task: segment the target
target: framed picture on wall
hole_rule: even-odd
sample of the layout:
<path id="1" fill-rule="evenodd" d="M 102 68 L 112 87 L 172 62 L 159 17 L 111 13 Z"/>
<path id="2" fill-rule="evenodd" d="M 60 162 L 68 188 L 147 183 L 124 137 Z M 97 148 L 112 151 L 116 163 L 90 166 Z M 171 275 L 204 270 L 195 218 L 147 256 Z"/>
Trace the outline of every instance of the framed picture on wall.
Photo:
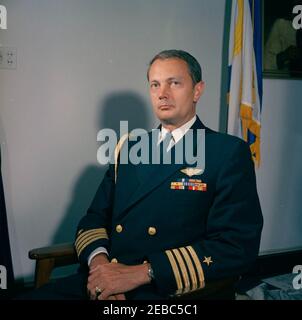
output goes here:
<path id="1" fill-rule="evenodd" d="M 298 5 L 302 5 L 302 0 L 288 0 L 284 1 L 264 0 L 263 3 L 263 76 L 271 78 L 285 78 L 302 79 L 302 29 L 296 29 L 293 22 L 297 14 L 293 13 L 293 8 Z"/>

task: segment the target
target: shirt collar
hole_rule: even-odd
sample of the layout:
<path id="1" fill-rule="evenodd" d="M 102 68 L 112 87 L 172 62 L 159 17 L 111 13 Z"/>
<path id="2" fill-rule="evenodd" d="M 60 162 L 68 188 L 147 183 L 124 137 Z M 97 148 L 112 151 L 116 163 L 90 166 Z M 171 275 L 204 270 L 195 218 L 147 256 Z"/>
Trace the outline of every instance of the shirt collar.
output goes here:
<path id="1" fill-rule="evenodd" d="M 194 117 L 190 120 L 180 127 L 173 130 L 171 133 L 173 137 L 175 143 L 176 143 L 183 138 L 183 137 L 192 126 L 196 120 L 196 115 L 194 115 Z M 166 135 L 169 131 L 165 128 L 162 125 L 161 127 L 161 132 L 160 136 L 159 141 L 160 142 L 164 139 Z"/>

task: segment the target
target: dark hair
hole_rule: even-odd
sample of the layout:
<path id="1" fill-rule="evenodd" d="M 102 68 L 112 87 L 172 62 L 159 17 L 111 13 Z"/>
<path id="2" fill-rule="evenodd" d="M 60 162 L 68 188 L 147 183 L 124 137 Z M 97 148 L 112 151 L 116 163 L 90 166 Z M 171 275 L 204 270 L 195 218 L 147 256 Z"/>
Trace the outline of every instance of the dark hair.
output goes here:
<path id="1" fill-rule="evenodd" d="M 152 60 L 150 62 L 148 67 L 147 76 L 148 82 L 149 80 L 149 71 L 152 65 L 155 61 L 159 59 L 163 60 L 171 58 L 177 58 L 182 60 L 185 61 L 188 67 L 190 75 L 192 79 L 194 85 L 201 81 L 202 79 L 202 72 L 201 67 L 198 61 L 190 54 L 189 53 L 182 50 L 177 50 L 174 49 L 170 50 L 165 50 L 161 52 L 154 56 Z"/>

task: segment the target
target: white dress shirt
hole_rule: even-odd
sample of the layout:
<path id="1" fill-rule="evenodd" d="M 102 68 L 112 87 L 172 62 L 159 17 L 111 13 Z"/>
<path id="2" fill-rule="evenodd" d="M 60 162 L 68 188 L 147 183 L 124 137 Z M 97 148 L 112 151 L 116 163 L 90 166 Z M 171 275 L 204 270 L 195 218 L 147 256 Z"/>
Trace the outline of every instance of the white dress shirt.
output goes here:
<path id="1" fill-rule="evenodd" d="M 168 146 L 167 151 L 169 151 L 172 147 L 175 144 L 183 138 L 183 137 L 192 126 L 196 120 L 196 114 L 193 118 L 180 127 L 175 129 L 172 131 L 171 132 L 173 139 L 172 138 Z M 161 129 L 161 131 L 159 137 L 158 144 L 162 142 L 165 138 L 169 130 L 162 126 Z"/>

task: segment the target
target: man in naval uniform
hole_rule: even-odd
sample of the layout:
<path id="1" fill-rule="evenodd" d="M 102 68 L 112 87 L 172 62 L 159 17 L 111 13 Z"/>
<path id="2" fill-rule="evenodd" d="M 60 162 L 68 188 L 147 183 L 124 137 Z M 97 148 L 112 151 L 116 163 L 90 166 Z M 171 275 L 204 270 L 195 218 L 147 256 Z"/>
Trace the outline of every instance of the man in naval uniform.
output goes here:
<path id="1" fill-rule="evenodd" d="M 81 299 L 85 298 L 104 300 L 186 298 L 207 292 L 213 283 L 226 279 L 235 279 L 245 272 L 257 257 L 263 221 L 256 186 L 254 167 L 249 147 L 245 142 L 238 138 L 215 132 L 204 126 L 196 114 L 196 105 L 204 90 L 200 65 L 193 56 L 186 52 L 178 50 L 167 50 L 156 55 L 150 63 L 147 75 L 148 79 L 153 110 L 160 122 L 158 140 L 155 145 L 159 148 L 160 160 L 165 152 L 171 152 L 171 164 L 145 164 L 126 164 L 120 160 L 124 148 L 130 149 L 135 143 L 129 138 L 123 139 L 118 143 L 115 154 L 116 162 L 110 165 L 85 216 L 79 222 L 75 242 L 75 246 L 81 267 L 79 273 L 38 289 L 31 297 L 35 299 Z M 196 133 L 203 128 L 204 132 L 205 158 L 205 166 L 201 168 L 196 164 L 173 162 L 176 158 L 174 150 L 186 138 L 189 132 L 193 132 L 192 142 L 194 153 L 200 147 Z M 226 298 L 234 298 L 234 291 L 226 291 L 232 293 Z M 215 293 L 212 298 L 220 297 Z"/>
<path id="2" fill-rule="evenodd" d="M 196 114 L 196 105 L 204 90 L 200 65 L 193 56 L 186 52 L 178 50 L 167 50 L 156 55 L 150 63 L 148 73 L 149 89 L 154 112 L 161 124 L 158 144 L 169 135 L 170 139 L 167 145 L 171 152 L 191 128 L 195 132 L 199 129 L 205 129 L 205 167 L 200 169 L 193 165 L 175 163 L 151 165 L 137 164 L 111 164 L 87 213 L 79 223 L 75 244 L 80 263 L 89 267 L 87 287 L 91 299 L 165 299 L 171 297 L 180 297 L 206 289 L 208 284 L 215 281 L 239 276 L 244 273 L 255 259 L 258 253 L 263 220 L 257 193 L 253 161 L 247 144 L 239 138 L 215 132 L 204 126 Z M 120 142 L 116 152 L 121 152 L 124 144 L 130 148 L 133 143 L 128 139 L 127 144 Z M 194 139 L 194 148 L 198 147 Z"/>

